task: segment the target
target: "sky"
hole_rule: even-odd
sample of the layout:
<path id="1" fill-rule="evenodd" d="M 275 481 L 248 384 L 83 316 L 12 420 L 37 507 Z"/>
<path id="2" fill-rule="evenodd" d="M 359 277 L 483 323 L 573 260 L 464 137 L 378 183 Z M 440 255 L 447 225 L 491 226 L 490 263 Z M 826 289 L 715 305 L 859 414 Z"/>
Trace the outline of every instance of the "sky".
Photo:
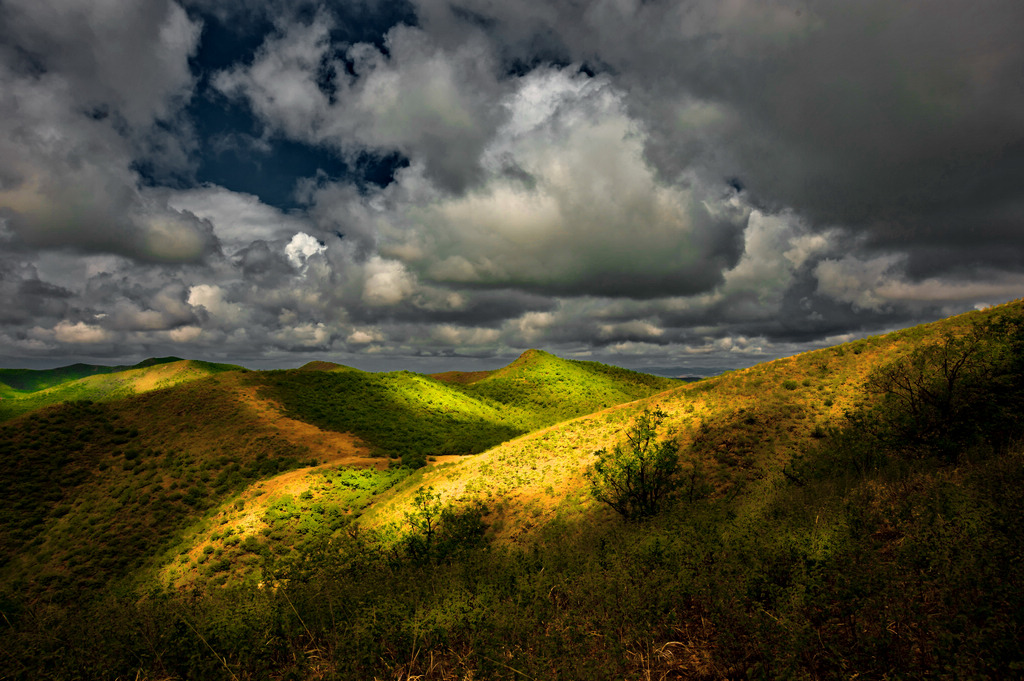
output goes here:
<path id="1" fill-rule="evenodd" d="M 498 367 L 529 348 L 632 367 L 685 367 L 698 372 L 736 367 L 1024 297 L 1024 5 L 1018 0 L 458 0 L 299 2 L 280 0 L 4 0 L 0 5 L 0 367 L 51 367 L 78 361 L 113 365 L 166 354 L 270 369 L 323 359 L 372 370 L 434 371 Z"/>

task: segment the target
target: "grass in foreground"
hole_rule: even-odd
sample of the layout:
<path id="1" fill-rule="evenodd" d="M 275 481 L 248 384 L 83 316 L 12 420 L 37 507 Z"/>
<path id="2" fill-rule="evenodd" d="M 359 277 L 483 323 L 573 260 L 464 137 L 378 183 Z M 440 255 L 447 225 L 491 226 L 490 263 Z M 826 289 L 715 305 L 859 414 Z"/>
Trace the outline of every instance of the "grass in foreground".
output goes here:
<path id="1" fill-rule="evenodd" d="M 406 522 L 404 538 L 349 532 L 311 542 L 296 555 L 263 557 L 263 571 L 275 588 L 255 584 L 126 598 L 112 596 L 88 607 L 68 610 L 32 605 L 4 613 L 15 627 L 0 643 L 9 677 L 233 678 L 386 679 L 458 679 L 806 678 L 1012 678 L 1024 662 L 1017 635 L 1024 625 L 1024 527 L 1019 509 L 1024 501 L 1024 457 L 1011 453 L 983 458 L 952 468 L 927 462 L 886 467 L 867 476 L 835 470 L 800 485 L 782 483 L 752 496 L 684 503 L 647 523 L 552 523 L 525 545 L 498 547 L 480 543 L 478 533 L 464 533 L 443 553 L 414 552 L 409 537 L 417 526 Z M 61 655 L 51 654 L 54 640 L 61 641 Z"/>

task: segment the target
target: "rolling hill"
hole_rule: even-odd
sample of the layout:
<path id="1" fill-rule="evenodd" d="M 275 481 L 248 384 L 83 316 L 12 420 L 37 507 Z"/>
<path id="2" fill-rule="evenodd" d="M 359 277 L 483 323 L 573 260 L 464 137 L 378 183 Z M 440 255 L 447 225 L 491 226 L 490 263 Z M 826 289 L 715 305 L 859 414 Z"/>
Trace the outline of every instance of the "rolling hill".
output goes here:
<path id="1" fill-rule="evenodd" d="M 169 538 L 228 496 L 255 481 L 310 462 L 309 448 L 288 440 L 211 378 L 109 402 L 76 401 L 52 406 L 0 424 L 0 456 L 4 488 L 18 493 L 0 495 L 0 601 L 14 591 L 30 595 L 47 594 L 54 599 L 84 597 L 139 568 L 149 553 L 166 544 Z"/>
<path id="2" fill-rule="evenodd" d="M 694 383 L 683 384 L 639 401 L 621 404 L 580 417 L 568 423 L 539 430 L 453 466 L 427 471 L 417 485 L 432 485 L 444 500 L 458 503 L 482 495 L 492 502 L 500 501 L 504 513 L 512 517 L 502 525 L 516 533 L 543 526 L 555 518 L 572 518 L 595 510 L 596 502 L 588 497 L 584 472 L 594 461 L 593 452 L 612 446 L 643 408 L 658 408 L 668 414 L 662 428 L 678 445 L 684 470 L 695 471 L 721 496 L 786 479 L 782 471 L 807 455 L 808 448 L 878 398 L 865 387 L 872 373 L 922 348 L 941 343 L 945 335 L 958 336 L 1001 316 L 1020 314 L 1020 302 L 773 361 Z M 373 506 L 366 520 L 395 521 L 406 511 L 416 487 L 398 488 Z"/>
<path id="3" fill-rule="evenodd" d="M 79 363 L 58 368 L 42 370 L 24 369 L 0 369 L 0 382 L 12 389 L 19 392 L 33 392 L 58 385 L 67 382 L 94 375 L 115 373 L 132 369 L 144 368 L 158 364 L 181 361 L 178 357 L 149 358 L 135 365 L 108 366 Z"/>
<path id="4" fill-rule="evenodd" d="M 407 372 L 371 373 L 334 365 L 318 365 L 289 371 L 261 372 L 251 378 L 260 388 L 260 394 L 281 404 L 287 415 L 332 431 L 353 433 L 383 455 L 421 462 L 426 457 L 477 453 L 528 431 L 622 402 L 638 399 L 677 385 L 676 381 L 590 362 L 566 360 L 532 349 L 508 366 L 475 381 L 447 380 Z"/>
<path id="5" fill-rule="evenodd" d="M 585 369 L 600 377 L 622 374 L 618 382 L 606 378 L 585 393 L 577 365 L 542 353 L 527 353 L 543 361 L 520 362 L 504 372 L 505 377 L 525 376 L 523 392 L 542 380 L 547 381 L 549 406 L 530 412 L 412 372 L 372 374 L 329 363 L 317 363 L 292 371 L 252 372 L 233 366 L 185 360 L 152 363 L 118 372 L 73 379 L 2 402 L 8 422 L 0 425 L 0 452 L 8 463 L 0 483 L 26 492 L 0 503 L 0 584 L 29 593 L 67 594 L 127 577 L 158 548 L 247 487 L 277 473 L 299 467 L 310 473 L 340 463 L 378 469 L 405 454 L 406 464 L 423 466 L 427 455 L 465 454 L 481 450 L 525 432 L 530 422 L 550 423 L 564 416 L 575 389 L 580 391 L 579 411 L 596 399 L 609 401 L 648 394 L 673 382 L 583 362 Z M 81 533 L 89 537 L 89 547 L 74 546 Z M 270 502 L 261 493 L 256 506 Z M 403 476 L 382 475 L 392 483 Z"/>
<path id="6" fill-rule="evenodd" d="M 50 370 L 0 370 L 0 380 L 7 379 L 6 385 L 21 387 L 6 394 L 0 393 L 0 421 L 52 405 L 79 400 L 108 401 L 168 387 L 223 372 L 241 370 L 239 366 L 173 358 L 157 358 L 143 361 L 131 367 L 104 367 L 82 364 Z"/>
<path id="7" fill-rule="evenodd" d="M 1010 678 L 1024 663 L 1018 632 L 1024 630 L 1024 418 L 1024 304 L 1018 302 L 779 360 L 694 383 L 672 382 L 532 351 L 494 373 L 372 374 L 323 362 L 283 372 L 227 372 L 121 399 L 50 407 L 0 424 L 5 488 L 28 491 L 0 502 L 0 609 L 11 625 L 0 645 L 10 676 L 172 678 L 729 678 Z M 676 493 L 662 514 L 642 522 L 626 522 L 592 496 L 588 477 L 597 451 L 611 449 L 645 408 L 665 412 L 659 435 L 674 443 L 680 463 Z M 383 454 L 427 457 L 438 460 L 422 468 L 384 464 Z M 68 587 L 90 588 L 91 600 Z"/>

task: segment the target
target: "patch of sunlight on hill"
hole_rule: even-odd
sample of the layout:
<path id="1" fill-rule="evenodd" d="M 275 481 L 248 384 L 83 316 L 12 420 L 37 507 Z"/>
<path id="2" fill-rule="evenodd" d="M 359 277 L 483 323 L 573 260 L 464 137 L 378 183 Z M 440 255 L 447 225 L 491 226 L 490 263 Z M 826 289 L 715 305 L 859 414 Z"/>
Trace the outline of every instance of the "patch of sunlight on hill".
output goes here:
<path id="1" fill-rule="evenodd" d="M 473 384 L 455 385 L 408 372 L 373 374 L 343 367 L 301 371 L 236 373 L 196 380 L 208 368 L 184 363 L 133 371 L 132 380 L 106 385 L 133 391 L 130 399 L 109 402 L 119 429 L 138 433 L 130 447 L 140 452 L 160 452 L 128 459 L 125 446 L 113 445 L 93 454 L 111 470 L 91 479 L 85 497 L 112 495 L 134 504 L 143 497 L 174 500 L 191 494 L 225 526 L 207 524 L 193 532 L 177 568 L 181 578 L 206 574 L 196 552 L 213 542 L 217 560 L 253 560 L 230 552 L 223 538 L 237 536 L 239 545 L 255 534 L 269 552 L 291 552 L 305 513 L 328 518 L 317 526 L 339 533 L 351 520 L 372 531 L 403 523 L 416 490 L 430 485 L 446 504 L 486 503 L 491 535 L 503 542 L 527 541 L 553 522 L 610 523 L 614 516 L 591 497 L 585 476 L 597 450 L 614 446 L 641 410 L 656 407 L 668 413 L 660 431 L 678 443 L 683 475 L 699 478 L 714 499 L 737 499 L 753 514 L 759 500 L 784 478 L 784 470 L 815 441 L 844 423 L 845 414 L 871 401 L 863 386 L 872 369 L 999 312 L 997 308 L 775 361 L 690 384 L 668 381 L 672 388 L 650 395 L 663 384 L 614 370 L 533 353 Z M 273 391 L 292 380 L 298 388 L 283 404 L 322 411 L 305 417 L 310 423 L 337 417 L 336 429 L 354 430 L 353 412 L 367 418 L 366 430 L 384 439 L 366 441 L 379 447 L 389 432 L 415 435 L 402 446 L 419 447 L 429 438 L 452 438 L 460 423 L 504 426 L 498 442 L 477 456 L 414 471 L 365 473 L 376 480 L 328 492 L 327 485 L 349 485 L 339 479 L 327 483 L 328 467 L 302 472 L 299 486 L 289 492 L 298 515 L 270 519 L 267 509 L 277 502 L 253 487 L 269 476 L 234 477 L 270 449 L 285 447 L 289 466 L 302 465 L 309 451 L 293 447 L 239 399 L 239 386 Z M 648 392 L 648 396 L 519 435 L 508 424 L 537 417 L 526 404 L 545 404 L 568 385 L 582 390 L 619 390 L 631 380 Z M 46 502 L 41 537 L 68 523 L 90 522 L 74 503 L 65 512 L 58 498 Z M 539 402 L 506 403 L 473 389 L 485 384 L 516 386 L 547 395 Z M 44 452 L 46 437 L 31 435 L 10 438 L 18 446 Z M 53 567 L 65 556 L 45 539 L 42 565 Z M 354 493 L 360 500 L 344 506 L 344 521 L 335 505 Z M 229 536 L 223 531 L 249 518 Z M 172 390 L 154 390 L 177 381 Z M 113 380 L 99 375 L 88 381 Z M 149 507 L 135 513 L 156 513 Z"/>
<path id="2" fill-rule="evenodd" d="M 522 381 L 514 393 L 519 404 L 504 403 L 455 385 L 410 372 L 372 373 L 320 363 L 297 370 L 236 375 L 233 379 L 259 388 L 266 397 L 284 396 L 289 415 L 357 433 L 365 441 L 378 446 L 425 448 L 427 453 L 445 453 L 448 449 L 431 444 L 431 438 L 445 438 L 448 443 L 458 442 L 458 437 L 481 432 L 481 427 L 502 427 L 501 440 L 507 440 L 537 423 L 546 425 L 567 413 L 573 416 L 590 407 L 595 394 L 601 402 L 621 401 L 681 383 L 591 363 L 569 362 L 544 353 L 532 352 L 498 380 Z M 371 494 L 360 490 L 358 504 L 347 500 L 354 490 L 320 480 L 336 467 L 322 466 L 293 471 L 253 486 L 220 508 L 213 523 L 202 522 L 163 564 L 163 580 L 180 585 L 211 574 L 219 583 L 238 582 L 257 574 L 258 555 L 286 556 L 310 537 L 337 531 L 366 512 L 375 513 L 376 497 L 398 482 L 406 489 L 430 474 L 426 469 L 353 472 L 351 476 L 368 476 L 388 481 Z M 468 490 L 481 489 L 512 499 L 533 493 L 538 501 L 552 485 L 564 486 L 566 478 L 582 476 L 573 467 L 579 458 L 568 455 L 542 466 L 546 478 L 534 488 L 517 488 L 528 478 L 518 474 L 499 481 L 489 478 L 490 468 L 463 461 L 477 471 L 475 478 L 465 482 Z M 520 437 L 497 455 L 502 466 L 514 467 L 517 460 L 524 472 L 548 452 L 583 442 L 561 443 L 544 430 L 534 440 Z M 296 510 L 290 521 L 267 510 L 281 497 Z M 615 432 L 607 426 L 608 419 L 619 425 L 612 413 L 594 421 L 595 434 L 584 436 L 593 441 L 599 432 Z M 460 471 L 463 464 L 442 463 L 430 469 Z M 539 522 L 541 505 L 534 504 L 530 521 Z M 582 509 L 590 505 L 585 493 L 575 500 Z M 531 402 L 521 397 L 532 391 L 542 394 Z M 342 504 L 346 513 L 338 515 L 337 504 Z M 510 517 L 510 527 L 520 522 Z M 462 499 L 471 498 L 464 488 Z"/>
<path id="3" fill-rule="evenodd" d="M 51 405 L 78 400 L 106 401 L 119 399 L 169 387 L 203 378 L 226 371 L 245 370 L 238 366 L 189 360 L 178 360 L 171 362 L 154 364 L 116 372 L 93 375 L 63 382 L 53 386 L 26 393 L 17 394 L 0 402 L 0 420 L 6 419 Z"/>
<path id="4" fill-rule="evenodd" d="M 7 627 L 0 646 L 14 676 L 55 669 L 54 678 L 286 678 L 867 678 L 902 669 L 915 678 L 1013 678 L 1023 664 L 1018 632 L 1024 627 L 1024 462 L 1018 441 L 1024 397 L 1024 304 L 1018 303 L 783 359 L 660 392 L 650 384 L 644 396 L 498 443 L 479 455 L 420 469 L 353 470 L 315 462 L 251 405 L 252 395 L 282 377 L 298 386 L 299 405 L 317 404 L 339 393 L 377 413 L 374 429 L 389 420 L 434 437 L 423 414 L 459 410 L 485 422 L 497 412 L 529 417 L 532 404 L 544 405 L 568 384 L 591 388 L 616 372 L 531 353 L 510 370 L 456 386 L 405 372 L 381 375 L 340 368 L 211 376 L 119 400 L 59 405 L 0 424 L 0 486 L 18 493 L 0 496 L 0 598 Z M 683 481 L 697 481 L 652 519 L 627 523 L 591 497 L 585 475 L 598 449 L 612 447 L 645 407 L 667 413 L 659 432 L 677 442 Z M 980 338 L 970 408 L 957 415 L 973 437 L 954 441 L 963 451 L 922 447 L 892 429 L 875 438 L 899 404 L 868 384 L 872 372 L 909 355 L 934 378 L 940 361 Z M 511 391 L 507 400 L 467 389 L 490 381 Z M 513 392 L 517 384 L 543 396 L 538 403 Z M 973 327 L 1006 312 L 1005 323 Z M 983 436 L 1007 432 L 1006 442 Z"/>
<path id="5" fill-rule="evenodd" d="M 378 455 L 419 459 L 421 464 L 429 456 L 476 453 L 495 443 L 509 439 L 524 431 L 507 422 L 498 405 L 471 397 L 432 379 L 408 372 L 381 374 L 358 371 L 293 371 L 253 373 L 249 379 L 260 388 L 260 396 L 279 403 L 287 416 L 313 424 L 325 430 L 353 433 L 370 446 Z"/>
<path id="6" fill-rule="evenodd" d="M 465 386 L 465 393 L 490 399 L 519 411 L 525 428 L 530 430 L 644 397 L 680 385 L 676 380 L 631 371 L 594 362 L 566 360 L 538 350 L 529 350 L 511 364 Z"/>
<path id="7" fill-rule="evenodd" d="M 597 508 L 588 491 L 584 475 L 586 470 L 593 462 L 595 450 L 613 446 L 639 409 L 650 403 L 671 411 L 676 422 L 689 423 L 706 413 L 703 400 L 688 401 L 679 397 L 677 390 L 638 402 L 619 406 L 528 434 L 497 446 L 475 457 L 423 470 L 397 486 L 369 508 L 360 521 L 371 527 L 401 522 L 417 489 L 431 485 L 444 502 L 458 506 L 480 501 L 487 505 L 495 532 L 499 537 L 513 538 L 536 529 L 556 518 L 563 520 L 577 519 L 580 515 L 594 512 Z M 677 405 L 684 403 L 694 408 L 685 414 L 677 414 Z"/>
<path id="8" fill-rule="evenodd" d="M 89 376 L 114 373 L 157 365 L 157 364 L 181 361 L 179 357 L 164 357 L 147 359 L 133 366 L 121 365 L 116 366 L 96 365 L 79 363 L 52 369 L 0 369 L 0 382 L 4 383 L 20 392 L 32 392 L 52 387 L 57 385 Z"/>
<path id="9" fill-rule="evenodd" d="M 174 588 L 180 588 L 200 582 L 217 586 L 242 583 L 259 583 L 272 578 L 262 572 L 266 559 L 285 560 L 299 557 L 299 552 L 314 550 L 317 543 L 346 530 L 375 497 L 409 475 L 409 469 L 378 470 L 370 468 L 358 469 L 334 466 L 319 466 L 291 471 L 252 485 L 242 493 L 224 502 L 216 512 L 208 515 L 184 532 L 181 540 L 165 551 L 155 572 L 158 581 Z"/>

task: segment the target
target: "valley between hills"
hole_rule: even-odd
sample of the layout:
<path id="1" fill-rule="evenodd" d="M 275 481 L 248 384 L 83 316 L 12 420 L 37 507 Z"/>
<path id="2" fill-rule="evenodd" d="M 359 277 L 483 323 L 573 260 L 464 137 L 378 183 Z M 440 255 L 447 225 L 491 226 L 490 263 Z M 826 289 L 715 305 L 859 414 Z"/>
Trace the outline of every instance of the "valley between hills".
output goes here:
<path id="1" fill-rule="evenodd" d="M 689 383 L 531 350 L 503 369 L 487 372 L 371 373 L 322 361 L 275 372 L 169 357 L 117 368 L 79 365 L 46 371 L 0 369 L 0 503 L 0 679 L 650 679 L 1013 678 L 1024 665 L 1024 449 L 1024 302 L 1017 302 L 791 357 Z M 655 514 L 626 518 L 595 494 L 595 462 L 617 449 L 643 414 L 658 413 L 656 439 L 674 452 L 671 476 Z"/>

